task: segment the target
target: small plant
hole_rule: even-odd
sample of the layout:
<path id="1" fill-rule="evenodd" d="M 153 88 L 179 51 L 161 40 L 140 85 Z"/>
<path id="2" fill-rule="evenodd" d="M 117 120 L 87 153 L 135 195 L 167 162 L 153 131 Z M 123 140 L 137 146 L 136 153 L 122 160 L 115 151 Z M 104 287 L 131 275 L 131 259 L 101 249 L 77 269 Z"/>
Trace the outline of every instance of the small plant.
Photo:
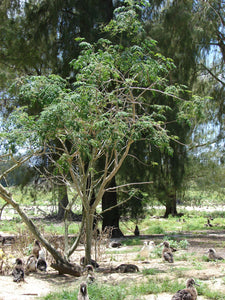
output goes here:
<path id="1" fill-rule="evenodd" d="M 207 262 L 209 262 L 210 261 L 207 255 L 203 255 L 202 257 L 202 261 Z"/>
<path id="2" fill-rule="evenodd" d="M 143 269 L 142 272 L 143 275 L 156 275 L 156 274 L 164 272 L 164 271 L 159 270 L 154 268 L 149 268 L 151 269 Z"/>
<path id="3" fill-rule="evenodd" d="M 163 229 L 161 225 L 152 225 L 148 231 L 149 233 L 154 234 L 164 234 L 165 232 L 164 227 Z"/>
<path id="4" fill-rule="evenodd" d="M 190 256 L 189 255 L 188 253 L 182 253 L 181 255 L 177 256 L 176 257 L 176 261 L 189 261 Z"/>
<path id="5" fill-rule="evenodd" d="M 190 245 L 188 241 L 186 240 L 181 240 L 179 243 L 179 248 L 181 249 L 185 249 L 186 250 Z"/>
<path id="6" fill-rule="evenodd" d="M 147 258 L 143 257 L 139 254 L 138 253 L 135 259 L 135 261 L 145 261 L 146 259 Z"/>
<path id="7" fill-rule="evenodd" d="M 143 243 L 141 239 L 139 238 L 136 238 L 132 239 L 127 239 L 121 242 L 122 245 L 125 246 L 129 246 L 142 245 Z"/>

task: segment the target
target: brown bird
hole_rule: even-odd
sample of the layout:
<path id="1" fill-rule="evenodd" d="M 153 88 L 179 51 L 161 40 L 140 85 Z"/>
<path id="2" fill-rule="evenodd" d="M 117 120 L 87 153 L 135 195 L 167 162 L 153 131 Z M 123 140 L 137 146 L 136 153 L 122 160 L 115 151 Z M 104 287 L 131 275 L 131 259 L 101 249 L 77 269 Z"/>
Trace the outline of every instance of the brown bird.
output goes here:
<path id="1" fill-rule="evenodd" d="M 34 243 L 32 251 L 33 255 L 37 258 L 39 257 L 39 251 L 41 250 L 41 246 L 39 241 L 37 240 L 35 240 Z"/>
<path id="2" fill-rule="evenodd" d="M 187 280 L 186 287 L 185 289 L 182 289 L 176 292 L 176 293 L 172 298 L 171 300 L 196 300 L 197 298 L 197 291 L 194 285 L 198 285 L 193 278 L 191 278 Z"/>
<path id="3" fill-rule="evenodd" d="M 32 255 L 29 256 L 27 260 L 25 269 L 25 273 L 28 274 L 31 272 L 36 272 L 37 270 L 37 260 L 36 256 L 32 254 Z"/>
<path id="4" fill-rule="evenodd" d="M 17 282 L 24 281 L 24 272 L 23 263 L 21 259 L 19 258 L 17 258 L 16 261 L 16 265 L 13 270 L 12 272 L 13 280 L 13 281 L 19 283 Z"/>
<path id="5" fill-rule="evenodd" d="M 93 266 L 89 264 L 90 265 L 86 265 L 85 269 L 87 272 L 87 283 L 93 283 L 96 279 L 94 272 L 94 270 Z"/>
<path id="6" fill-rule="evenodd" d="M 78 298 L 76 299 L 81 300 L 89 300 L 89 298 L 87 290 L 87 284 L 84 282 L 83 281 L 80 285 L 80 288 L 78 294 Z"/>
<path id="7" fill-rule="evenodd" d="M 162 257 L 164 260 L 170 262 L 168 263 L 173 263 L 174 261 L 173 255 L 172 253 L 172 249 L 170 247 L 169 242 L 165 241 L 163 243 L 164 247 L 162 251 Z"/>
<path id="8" fill-rule="evenodd" d="M 43 272 L 46 272 L 47 268 L 47 263 L 45 259 L 40 257 L 39 259 L 38 257 L 37 264 L 37 269 Z"/>
<path id="9" fill-rule="evenodd" d="M 119 266 L 115 268 L 115 270 L 120 272 L 121 273 L 132 273 L 139 272 L 139 268 L 136 265 L 132 264 L 123 264 L 119 265 Z"/>
<path id="10" fill-rule="evenodd" d="M 214 226 L 210 223 L 210 219 L 207 219 L 207 224 L 203 225 L 206 227 L 212 227 Z"/>
<path id="11" fill-rule="evenodd" d="M 91 259 L 91 264 L 94 268 L 98 268 L 99 266 L 99 265 L 95 260 Z M 83 267 L 85 267 L 85 257 L 82 257 L 80 260 L 80 265 Z"/>
<path id="12" fill-rule="evenodd" d="M 209 248 L 207 252 L 208 254 L 208 258 L 211 260 L 223 260 L 224 258 L 218 255 L 217 254 L 215 250 L 216 249 L 210 248 Z"/>
<path id="13" fill-rule="evenodd" d="M 139 236 L 140 234 L 140 232 L 138 226 L 136 224 L 134 234 L 135 236 Z"/>
<path id="14" fill-rule="evenodd" d="M 122 246 L 123 245 L 119 242 L 118 242 L 115 241 L 111 242 L 109 246 L 112 248 L 118 248 Z"/>

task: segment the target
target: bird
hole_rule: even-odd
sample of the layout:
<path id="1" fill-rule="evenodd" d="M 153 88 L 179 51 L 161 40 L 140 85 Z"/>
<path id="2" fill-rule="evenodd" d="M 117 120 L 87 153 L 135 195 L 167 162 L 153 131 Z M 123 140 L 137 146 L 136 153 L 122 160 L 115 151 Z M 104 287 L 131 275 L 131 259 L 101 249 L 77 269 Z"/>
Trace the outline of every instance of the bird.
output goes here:
<path id="1" fill-rule="evenodd" d="M 39 251 L 39 255 L 38 258 L 42 258 L 46 260 L 46 253 L 44 249 L 45 248 L 41 248 Z"/>
<path id="2" fill-rule="evenodd" d="M 89 265 L 86 265 L 85 269 L 87 272 L 87 283 L 93 283 L 96 279 L 94 272 L 94 269 L 92 265 L 88 264 Z"/>
<path id="3" fill-rule="evenodd" d="M 115 271 L 119 271 L 121 273 L 132 273 L 139 272 L 139 268 L 136 265 L 132 264 L 122 264 L 115 268 Z"/>
<path id="4" fill-rule="evenodd" d="M 210 223 L 210 219 L 207 219 L 207 224 L 203 225 L 206 227 L 212 227 L 214 226 Z"/>
<path id="5" fill-rule="evenodd" d="M 78 294 L 78 298 L 76 299 L 81 300 L 89 300 L 89 298 L 87 288 L 87 284 L 84 282 L 83 281 L 80 285 L 79 291 Z"/>
<path id="6" fill-rule="evenodd" d="M 207 252 L 208 254 L 208 258 L 211 260 L 223 260 L 224 258 L 218 255 L 217 254 L 215 250 L 216 249 L 210 248 L 209 248 Z"/>
<path id="7" fill-rule="evenodd" d="M 144 258 L 149 258 L 149 246 L 147 241 L 144 241 L 143 244 L 143 246 L 139 252 L 139 255 Z"/>
<path id="8" fill-rule="evenodd" d="M 174 261 L 173 255 L 172 253 L 172 249 L 170 247 L 169 242 L 165 241 L 163 243 L 164 247 L 162 251 L 162 257 L 164 260 L 170 262 L 168 263 L 173 263 Z"/>
<path id="9" fill-rule="evenodd" d="M 37 259 L 39 256 L 39 251 L 41 250 L 41 246 L 39 241 L 37 240 L 35 240 L 34 243 L 32 251 L 32 253 Z"/>
<path id="10" fill-rule="evenodd" d="M 32 254 L 32 255 L 29 256 L 27 260 L 25 269 L 25 273 L 28 274 L 31 272 L 36 272 L 37 270 L 37 260 L 36 256 Z"/>
<path id="11" fill-rule="evenodd" d="M 173 296 L 171 300 L 196 300 L 198 294 L 196 288 L 195 289 L 194 285 L 198 285 L 193 278 L 191 278 L 187 280 L 186 284 L 186 288 L 184 289 L 178 290 Z"/>
<path id="12" fill-rule="evenodd" d="M 24 272 L 23 263 L 22 259 L 18 258 L 17 257 L 15 264 L 16 262 L 16 265 L 13 270 L 12 272 L 13 280 L 13 281 L 19 283 L 17 282 L 24 281 Z"/>
<path id="13" fill-rule="evenodd" d="M 134 233 L 135 236 L 139 236 L 140 234 L 140 232 L 138 226 L 136 224 L 135 228 Z"/>
<path id="14" fill-rule="evenodd" d="M 111 242 L 109 246 L 112 248 L 118 248 L 122 246 L 123 245 L 119 242 L 118 242 L 115 241 Z"/>
<path id="15" fill-rule="evenodd" d="M 95 260 L 91 259 L 91 263 L 90 263 L 94 268 L 98 268 L 99 266 L 99 265 Z M 85 257 L 82 257 L 80 260 L 80 264 L 83 268 L 85 265 Z"/>
<path id="16" fill-rule="evenodd" d="M 39 257 L 37 261 L 37 269 L 41 271 L 46 272 L 47 268 L 47 263 L 45 259 L 46 258 Z"/>
<path id="17" fill-rule="evenodd" d="M 148 245 L 149 248 L 149 252 L 152 252 L 155 248 L 155 242 L 154 241 L 150 241 Z"/>

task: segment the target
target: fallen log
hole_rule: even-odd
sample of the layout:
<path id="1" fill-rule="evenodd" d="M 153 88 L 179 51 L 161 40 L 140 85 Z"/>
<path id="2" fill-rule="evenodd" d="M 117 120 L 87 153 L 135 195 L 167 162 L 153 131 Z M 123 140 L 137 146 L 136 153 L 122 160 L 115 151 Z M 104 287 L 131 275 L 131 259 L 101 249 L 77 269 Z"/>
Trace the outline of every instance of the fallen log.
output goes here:
<path id="1" fill-rule="evenodd" d="M 59 275 L 66 274 L 68 274 L 76 277 L 80 277 L 82 274 L 82 270 L 80 266 L 75 264 L 68 263 L 56 262 L 58 263 L 53 263 L 52 262 L 51 267 L 59 272 Z"/>

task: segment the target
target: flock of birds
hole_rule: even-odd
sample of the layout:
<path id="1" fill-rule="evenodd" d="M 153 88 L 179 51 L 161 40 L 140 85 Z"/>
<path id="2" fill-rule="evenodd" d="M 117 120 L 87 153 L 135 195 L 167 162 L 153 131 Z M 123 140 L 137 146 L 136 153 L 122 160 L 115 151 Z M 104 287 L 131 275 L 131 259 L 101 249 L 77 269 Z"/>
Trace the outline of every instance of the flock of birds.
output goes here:
<path id="1" fill-rule="evenodd" d="M 31 272 L 35 272 L 38 270 L 42 271 L 42 272 L 47 270 L 46 253 L 44 249 L 41 246 L 39 241 L 35 239 L 33 247 L 32 253 L 28 258 L 24 267 L 22 259 L 18 258 L 16 260 L 15 266 L 12 271 L 13 281 L 16 282 L 24 281 L 25 274 L 29 274 Z M 86 271 L 86 281 L 81 283 L 79 289 L 78 296 L 77 300 L 89 300 L 87 284 L 91 283 L 95 281 L 95 277 L 94 268 L 99 268 L 99 266 L 95 260 L 91 260 L 91 264 L 84 266 L 84 256 L 80 260 L 81 267 L 83 265 L 84 275 Z M 195 285 L 198 285 L 193 278 L 189 278 L 186 284 L 186 288 L 182 289 L 178 291 L 172 296 L 171 300 L 196 300 L 198 294 Z M 178 251 L 171 246 L 168 241 L 165 241 L 158 246 L 163 246 L 161 255 L 163 260 L 169 263 L 174 263 L 174 259 L 173 252 Z M 145 241 L 144 244 L 139 253 L 140 256 L 144 258 L 149 258 L 150 253 L 154 250 L 156 246 L 154 241 Z M 138 266 L 131 264 L 122 264 L 117 267 L 113 270 L 122 273 L 135 272 L 139 271 Z M 223 257 L 219 256 L 213 248 L 207 250 L 209 260 L 223 260 Z M 116 242 L 118 244 L 111 244 L 111 247 L 119 247 L 122 245 Z"/>
<path id="2" fill-rule="evenodd" d="M 46 254 L 44 249 L 41 246 L 39 241 L 35 240 L 33 246 L 32 253 L 27 259 L 25 267 L 24 268 L 23 262 L 21 258 L 17 258 L 15 264 L 15 266 L 12 271 L 13 281 L 18 283 L 19 282 L 24 281 L 25 274 L 28 274 L 32 272 L 36 272 L 38 270 L 42 271 L 42 272 L 47 270 Z"/>
<path id="3" fill-rule="evenodd" d="M 195 285 L 198 285 L 193 278 L 191 278 L 187 280 L 186 284 L 186 288 L 179 290 L 173 295 L 171 300 L 196 300 L 198 294 Z M 170 245 L 168 241 L 164 241 L 161 245 L 163 245 L 162 254 L 162 259 L 167 262 L 172 263 L 174 263 L 174 259 L 173 252 L 177 251 L 176 249 L 171 246 Z M 140 251 L 140 255 L 147 258 L 149 257 L 149 253 L 153 250 L 155 246 L 154 241 L 149 241 L 151 242 L 144 242 L 144 244 L 141 250 Z M 224 260 L 224 258 L 217 254 L 214 248 L 209 248 L 207 252 L 206 252 L 208 255 L 208 259 L 212 261 L 220 260 Z"/>

